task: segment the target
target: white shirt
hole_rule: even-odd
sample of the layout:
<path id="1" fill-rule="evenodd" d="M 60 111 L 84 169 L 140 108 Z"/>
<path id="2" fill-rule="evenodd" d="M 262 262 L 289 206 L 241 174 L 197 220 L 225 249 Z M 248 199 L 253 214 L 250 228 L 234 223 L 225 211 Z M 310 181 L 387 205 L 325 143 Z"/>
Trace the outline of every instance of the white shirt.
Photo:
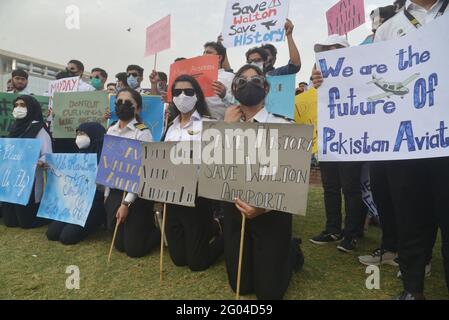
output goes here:
<path id="1" fill-rule="evenodd" d="M 226 109 L 231 105 L 236 103 L 236 102 L 232 93 L 232 84 L 235 76 L 233 73 L 227 72 L 223 69 L 218 69 L 218 81 L 222 83 L 226 88 L 226 96 L 222 99 L 217 96 L 211 97 L 207 97 L 206 100 L 210 112 L 212 117 L 218 120 L 223 120 L 225 113 Z"/>
<path id="2" fill-rule="evenodd" d="M 50 154 L 53 153 L 52 146 L 52 142 L 50 136 L 46 130 L 43 127 L 39 132 L 36 137 L 41 143 L 40 156 L 39 160 L 45 163 L 45 158 L 46 154 Z M 35 203 L 40 203 L 43 195 L 44 182 L 43 175 L 43 169 L 38 166 L 36 170 L 35 181 L 35 190 L 34 188 Z M 35 120 L 33 123 L 37 123 Z"/>
<path id="3" fill-rule="evenodd" d="M 134 118 L 126 127 L 120 129 L 119 125 L 119 121 L 115 124 L 110 127 L 107 132 L 107 135 L 115 136 L 125 138 L 136 140 L 144 142 L 152 142 L 153 140 L 151 132 L 149 129 L 141 130 L 136 128 L 136 124 L 139 122 Z M 128 193 L 125 199 L 126 202 L 133 203 L 137 197 L 138 194 Z M 110 190 L 109 188 L 105 188 L 105 197 L 108 197 Z"/>
<path id="4" fill-rule="evenodd" d="M 185 126 L 181 127 L 181 115 L 175 118 L 172 124 L 167 131 L 164 141 L 166 142 L 187 141 L 201 141 L 203 119 L 199 113 L 196 110 L 191 116 L 190 120 Z"/>
<path id="5" fill-rule="evenodd" d="M 381 25 L 376 32 L 374 42 L 376 42 L 397 39 L 416 30 L 417 29 L 404 14 L 404 9 L 401 9 L 396 15 Z M 445 0 L 437 0 L 435 4 L 428 10 L 408 0 L 405 5 L 405 8 L 418 20 L 421 25 L 424 25 L 434 20 L 444 1 Z M 447 8 L 445 12 L 448 12 Z"/>
<path id="6" fill-rule="evenodd" d="M 280 116 L 275 115 L 270 113 L 264 108 L 263 108 L 248 122 L 265 123 L 281 123 L 290 124 L 294 123 L 292 121 Z"/>

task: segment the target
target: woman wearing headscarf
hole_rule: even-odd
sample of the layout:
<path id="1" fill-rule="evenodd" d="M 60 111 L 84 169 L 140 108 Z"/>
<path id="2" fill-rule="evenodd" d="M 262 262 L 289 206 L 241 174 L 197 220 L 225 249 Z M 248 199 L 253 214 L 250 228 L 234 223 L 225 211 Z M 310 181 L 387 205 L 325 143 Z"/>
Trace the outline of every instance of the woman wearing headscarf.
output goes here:
<path id="1" fill-rule="evenodd" d="M 20 227 L 26 229 L 36 228 L 47 224 L 48 220 L 36 217 L 40 202 L 42 197 L 44 185 L 43 172 L 45 164 L 45 155 L 52 152 L 52 147 L 51 136 L 43 118 L 41 106 L 37 100 L 31 96 L 23 95 L 13 101 L 13 115 L 15 121 L 9 132 L 9 138 L 19 138 L 38 139 L 41 143 L 40 156 L 36 171 L 34 186 L 28 204 L 25 206 L 14 204 L 5 203 L 3 209 L 3 216 L 4 222 L 7 227 Z"/>
<path id="2" fill-rule="evenodd" d="M 94 198 L 92 207 L 90 211 L 84 227 L 72 224 L 56 221 L 52 222 L 46 233 L 48 240 L 53 241 L 59 241 L 65 245 L 75 245 L 82 241 L 89 235 L 97 231 L 100 226 L 106 222 L 106 214 L 104 206 L 104 190 L 99 186 L 97 186 L 97 190 Z M 99 162 L 102 149 L 104 137 L 106 130 L 98 123 L 84 123 L 77 128 L 76 144 L 79 150 L 79 153 L 96 154 Z"/>

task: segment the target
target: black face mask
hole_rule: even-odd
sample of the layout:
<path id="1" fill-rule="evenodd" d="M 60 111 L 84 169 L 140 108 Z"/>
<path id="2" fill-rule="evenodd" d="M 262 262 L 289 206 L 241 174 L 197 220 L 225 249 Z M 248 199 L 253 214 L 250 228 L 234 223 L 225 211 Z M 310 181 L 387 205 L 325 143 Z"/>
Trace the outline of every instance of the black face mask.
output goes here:
<path id="1" fill-rule="evenodd" d="M 73 72 L 66 68 L 66 72 L 68 76 L 73 77 L 77 76 L 76 73 Z"/>
<path id="2" fill-rule="evenodd" d="M 135 117 L 135 113 L 134 108 L 131 102 L 129 101 L 125 101 L 124 104 L 121 100 L 116 103 L 115 110 L 116 114 L 119 119 L 123 121 L 127 121 L 131 120 Z"/>
<path id="3" fill-rule="evenodd" d="M 235 98 L 242 104 L 245 106 L 257 106 L 260 102 L 264 100 L 266 96 L 266 93 L 265 88 L 259 86 L 251 82 L 248 82 L 245 86 L 237 90 L 235 94 Z"/>

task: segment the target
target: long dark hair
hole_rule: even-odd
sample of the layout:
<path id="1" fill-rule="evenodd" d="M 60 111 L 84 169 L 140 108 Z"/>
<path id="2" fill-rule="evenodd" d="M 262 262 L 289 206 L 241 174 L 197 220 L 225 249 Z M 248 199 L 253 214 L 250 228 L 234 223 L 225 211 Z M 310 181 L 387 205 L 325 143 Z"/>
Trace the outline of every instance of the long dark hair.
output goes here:
<path id="1" fill-rule="evenodd" d="M 142 97 L 140 93 L 128 87 L 122 89 L 117 93 L 116 97 L 116 101 L 121 93 L 126 92 L 130 93 L 134 101 L 136 102 L 137 106 L 137 111 L 140 113 L 142 110 L 143 103 L 142 101 Z M 136 120 L 139 122 L 143 123 L 143 121 L 139 114 L 136 115 Z"/>
<path id="2" fill-rule="evenodd" d="M 179 82 L 189 82 L 192 86 L 195 92 L 198 101 L 195 106 L 195 108 L 202 117 L 206 116 L 210 117 L 210 112 L 206 102 L 204 94 L 197 80 L 191 76 L 187 75 L 181 75 L 175 80 L 171 88 L 171 93 L 173 98 L 173 94 L 176 84 Z M 179 114 L 180 116 L 180 111 L 176 107 L 172 101 L 172 107 L 174 111 L 174 115 L 175 119 Z"/>

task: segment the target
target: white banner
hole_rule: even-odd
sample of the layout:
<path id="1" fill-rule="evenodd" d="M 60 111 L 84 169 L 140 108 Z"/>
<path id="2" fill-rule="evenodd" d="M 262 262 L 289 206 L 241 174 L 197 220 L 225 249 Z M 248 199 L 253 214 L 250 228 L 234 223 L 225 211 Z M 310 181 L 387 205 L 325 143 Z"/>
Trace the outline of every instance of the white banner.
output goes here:
<path id="1" fill-rule="evenodd" d="M 225 47 L 250 46 L 257 46 L 263 43 L 272 42 L 280 42 L 285 40 L 285 23 L 288 16 L 289 6 L 290 0 L 228 0 L 227 3 L 223 28 L 222 34 L 223 38 L 223 43 Z"/>
<path id="2" fill-rule="evenodd" d="M 318 113 L 319 157 L 320 161 L 367 161 L 417 159 L 449 156 L 449 58 L 449 13 L 398 40 L 321 53 L 317 55 L 317 63 L 325 79 L 319 91 L 319 102 Z"/>

